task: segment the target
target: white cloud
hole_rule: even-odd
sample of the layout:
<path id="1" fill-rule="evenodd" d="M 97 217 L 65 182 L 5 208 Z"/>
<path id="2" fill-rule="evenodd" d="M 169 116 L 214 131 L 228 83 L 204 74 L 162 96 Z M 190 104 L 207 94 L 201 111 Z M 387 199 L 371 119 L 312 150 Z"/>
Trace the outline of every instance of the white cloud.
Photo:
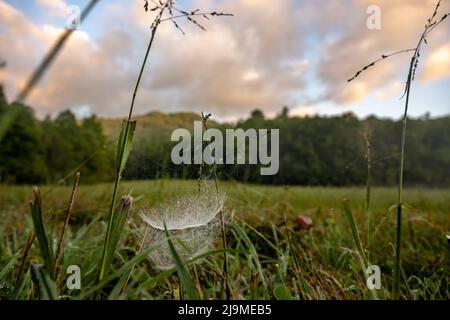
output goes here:
<path id="1" fill-rule="evenodd" d="M 424 70 L 421 75 L 421 79 L 426 81 L 431 80 L 435 80 L 450 77 L 450 43 L 448 43 L 432 51 L 425 63 Z"/>
<path id="2" fill-rule="evenodd" d="M 183 20 L 178 23 L 186 32 L 185 37 L 171 23 L 165 23 L 158 31 L 142 81 L 136 102 L 136 114 L 158 109 L 166 111 L 208 111 L 223 119 L 236 119 L 256 108 L 262 109 L 268 115 L 278 113 L 283 105 L 298 105 L 291 112 L 300 116 L 315 113 L 314 109 L 304 97 L 308 98 L 309 75 L 315 74 L 324 87 L 324 95 L 317 100 L 348 104 L 360 101 L 373 92 L 378 92 L 378 97 L 385 98 L 397 91 L 395 83 L 403 81 L 406 56 L 382 62 L 350 85 L 345 80 L 366 63 L 384 53 L 410 46 L 415 40 L 434 1 L 400 0 L 349 1 L 345 7 L 339 0 L 321 3 L 319 11 L 317 1 L 298 2 L 291 0 L 227 0 L 195 0 L 191 7 L 235 13 L 233 17 L 214 17 L 210 20 L 198 18 L 208 31 L 204 32 Z M 112 22 L 105 25 L 99 24 L 94 38 L 86 32 L 76 31 L 27 102 L 43 115 L 81 106 L 89 106 L 93 112 L 110 118 L 127 114 L 132 92 L 148 41 L 152 14 L 144 12 L 141 1 L 105 3 L 89 18 L 101 20 L 103 14 Z M 35 24 L 11 5 L 0 0 L 0 57 L 7 62 L 7 68 L 0 69 L 0 81 L 5 85 L 8 97 L 12 98 L 58 36 L 63 30 L 52 26 Z M 448 52 L 448 30 L 440 27 L 429 41 L 435 50 L 427 58 L 421 80 L 449 76 L 439 67 Z M 383 29 L 374 33 L 365 28 L 365 5 L 370 2 L 382 8 Z M 61 0 L 35 0 L 46 11 L 62 14 L 68 4 Z M 309 41 L 308 36 L 316 37 L 316 43 Z"/>
<path id="3" fill-rule="evenodd" d="M 62 17 L 67 17 L 68 15 L 69 6 L 66 4 L 64 0 L 36 0 L 37 4 L 44 8 L 47 13 L 53 16 Z"/>
<path id="4" fill-rule="evenodd" d="M 260 75 L 256 70 L 252 69 L 251 69 L 244 72 L 242 78 L 245 82 L 248 82 L 260 79 Z"/>
<path id="5" fill-rule="evenodd" d="M 300 71 L 305 66 L 301 55 L 302 42 L 297 23 L 289 20 L 285 17 L 297 11 L 291 0 L 280 0 L 275 7 L 272 1 L 228 0 L 218 4 L 212 0 L 201 0 L 193 5 L 208 11 L 216 10 L 235 13 L 235 17 L 213 17 L 210 21 L 199 18 L 208 31 L 204 32 L 195 26 L 184 21 L 179 22 L 188 35 L 183 35 L 169 23 L 162 25 L 158 32 L 136 102 L 136 112 L 147 112 L 152 109 L 208 111 L 219 117 L 230 117 L 249 113 L 252 109 L 259 108 L 268 113 L 278 111 L 282 105 L 295 103 L 294 92 L 303 86 L 304 78 Z M 88 104 L 94 112 L 108 116 L 118 116 L 126 113 L 148 39 L 151 14 L 146 14 L 138 0 L 128 4 L 105 4 L 109 21 L 115 22 L 106 29 L 96 31 L 100 34 L 97 41 L 90 39 L 87 33 L 76 31 L 41 83 L 30 97 L 29 102 L 41 115 Z M 19 12 L 20 24 L 6 13 L 2 22 L 6 28 L 0 48 L 2 52 L 7 52 L 7 59 L 27 66 L 19 68 L 10 64 L 6 75 L 0 79 L 6 83 L 8 96 L 12 96 L 62 30 L 53 27 L 36 25 L 28 20 Z M 47 9 L 62 12 L 65 3 L 61 1 L 38 0 L 40 5 Z M 23 39 L 23 46 L 29 47 L 25 52 L 18 46 L 6 45 L 13 41 L 13 37 Z M 15 11 L 11 5 L 2 4 L 10 11 Z M 21 27 L 15 32 L 10 32 L 16 27 Z M 298 41 L 292 42 L 294 34 Z"/>
<path id="6" fill-rule="evenodd" d="M 359 1 L 353 0 L 342 10 L 335 11 L 333 19 L 329 19 L 322 17 L 316 17 L 315 24 L 325 23 L 324 30 L 340 30 L 334 40 L 323 47 L 319 65 L 318 74 L 319 78 L 327 88 L 323 98 L 330 100 L 338 104 L 348 104 L 362 101 L 368 95 L 384 87 L 386 83 L 406 81 L 407 69 L 411 55 L 407 54 L 396 56 L 380 62 L 360 75 L 356 81 L 350 83 L 346 82 L 357 70 L 378 58 L 382 55 L 400 50 L 414 47 L 418 41 L 418 37 L 423 30 L 424 25 L 436 6 L 436 0 L 399 0 L 395 1 L 387 0 L 369 0 Z M 448 21 L 437 28 L 428 38 L 429 45 L 424 47 L 423 56 L 431 48 L 440 47 L 444 41 L 447 42 L 450 35 L 450 29 L 445 25 Z M 368 5 L 376 5 L 381 8 L 382 20 L 382 29 L 373 31 L 366 28 L 366 21 L 367 17 L 365 10 Z M 450 1 L 443 1 L 440 8 L 438 19 L 445 13 L 450 11 Z M 344 19 L 350 20 L 348 24 L 340 23 Z M 433 67 L 429 61 L 428 70 Z M 436 74 L 438 70 L 428 71 Z M 325 13 L 330 11 L 324 8 Z M 423 79 L 429 79 L 426 75 Z M 444 51 L 439 54 L 445 55 Z"/>
<path id="7" fill-rule="evenodd" d="M 388 85 L 382 88 L 377 92 L 377 96 L 380 100 L 384 100 L 390 98 L 395 95 L 396 95 L 400 96 L 405 87 L 405 83 L 403 83 L 400 81 L 393 81 Z"/>

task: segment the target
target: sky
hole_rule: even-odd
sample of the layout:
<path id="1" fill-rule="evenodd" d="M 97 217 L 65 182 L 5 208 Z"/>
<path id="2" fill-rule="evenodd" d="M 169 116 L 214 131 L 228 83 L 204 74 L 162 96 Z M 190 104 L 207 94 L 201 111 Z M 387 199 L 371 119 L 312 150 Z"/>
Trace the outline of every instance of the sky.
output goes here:
<path id="1" fill-rule="evenodd" d="M 143 114 L 151 111 L 176 112 L 182 111 L 209 112 L 218 120 L 234 120 L 246 117 L 253 109 L 261 109 L 268 117 L 275 116 L 285 106 L 289 107 L 291 116 L 334 115 L 350 111 L 361 117 L 373 115 L 398 119 L 402 115 L 404 103 L 401 99 L 411 56 L 407 53 L 384 60 L 350 83 L 346 81 L 360 68 L 384 54 L 414 47 L 428 18 L 434 9 L 437 0 L 178 0 L 175 5 L 187 11 L 199 8 L 205 12 L 215 11 L 233 13 L 233 17 L 198 18 L 206 32 L 185 20 L 177 21 L 185 34 L 176 29 L 170 21 L 163 23 L 157 34 L 136 100 L 135 114 Z M 152 14 L 143 11 L 144 0 L 101 0 L 88 17 L 74 33 L 43 79 L 26 101 L 38 117 L 53 116 L 69 108 L 80 117 L 94 113 L 102 117 L 114 118 L 127 116 L 134 87 L 149 39 Z M 13 100 L 18 91 L 58 36 L 66 28 L 72 6 L 84 7 L 88 0 L 0 0 L 0 60 L 6 62 L 6 67 L 0 69 L 0 81 L 9 100 Z M 412 91 L 409 115 L 418 117 L 428 113 L 436 117 L 450 114 L 450 18 L 427 38 Z M 372 5 L 380 9 L 380 29 L 367 28 L 367 21 L 373 21 Z M 443 0 L 438 16 L 450 12 L 450 0 Z"/>

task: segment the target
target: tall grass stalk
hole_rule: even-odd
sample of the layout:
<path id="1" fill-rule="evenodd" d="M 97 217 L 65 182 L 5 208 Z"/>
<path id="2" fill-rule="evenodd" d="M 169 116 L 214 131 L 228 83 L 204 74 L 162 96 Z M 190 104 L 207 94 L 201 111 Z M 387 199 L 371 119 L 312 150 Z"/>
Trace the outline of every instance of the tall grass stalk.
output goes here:
<path id="1" fill-rule="evenodd" d="M 424 30 L 420 36 L 417 45 L 413 48 L 398 51 L 387 55 L 383 55 L 378 59 L 372 62 L 356 72 L 354 76 L 347 80 L 349 82 L 360 76 L 361 73 L 372 67 L 378 62 L 399 54 L 413 52 L 409 66 L 404 95 L 405 99 L 404 111 L 402 119 L 402 127 L 400 153 L 399 173 L 398 182 L 398 191 L 396 207 L 397 207 L 396 228 L 395 264 L 393 286 L 393 299 L 400 299 L 401 258 L 402 211 L 403 203 L 403 188 L 404 178 L 405 156 L 406 143 L 407 123 L 411 89 L 412 83 L 415 78 L 416 71 L 421 53 L 422 44 L 428 44 L 426 39 L 434 29 L 444 21 L 448 17 L 450 13 L 444 14 L 441 18 L 437 19 L 437 14 L 442 0 L 439 0 L 437 3 L 431 16 L 427 21 Z"/>
<path id="2" fill-rule="evenodd" d="M 174 0 L 167 0 L 165 1 L 153 2 L 156 7 L 149 9 L 149 1 L 144 1 L 144 5 L 145 11 L 155 11 L 156 15 L 151 26 L 151 33 L 144 58 L 139 73 L 133 93 L 131 103 L 127 120 L 123 122 L 121 133 L 119 139 L 116 155 L 117 155 L 116 166 L 117 164 L 114 186 L 109 214 L 108 224 L 99 273 L 99 280 L 103 279 L 106 272 L 108 260 L 108 251 L 110 247 L 112 229 L 114 228 L 114 212 L 118 189 L 121 179 L 129 154 L 131 151 L 136 122 L 131 120 L 136 98 L 143 74 L 158 28 L 162 22 L 169 21 L 173 23 L 175 27 L 184 33 L 175 20 L 181 18 L 187 18 L 187 20 L 203 30 L 207 30 L 193 18 L 198 16 L 208 19 L 208 16 L 226 16 L 231 14 L 214 12 L 208 13 L 197 10 L 189 12 L 181 10 L 175 7 Z M 170 17 L 163 18 L 166 11 Z M 180 14 L 174 15 L 175 11 Z"/>
<path id="3" fill-rule="evenodd" d="M 54 278 L 57 279 L 58 277 L 58 270 L 59 264 L 64 246 L 64 240 L 67 230 L 71 215 L 73 207 L 75 195 L 77 191 L 80 179 L 80 174 L 79 171 L 76 175 L 74 184 L 69 202 L 69 203 L 62 231 L 59 239 L 55 256 L 54 265 Z"/>
<path id="4" fill-rule="evenodd" d="M 132 274 L 136 266 L 136 264 L 133 264 L 130 268 L 128 275 L 120 291 L 120 294 L 118 295 L 122 296 L 124 295 L 128 287 L 129 281 L 131 280 Z M 147 238 L 149 231 L 149 225 L 146 225 L 146 226 L 139 248 L 137 252 L 137 255 L 140 255 L 144 249 L 145 244 L 147 240 Z"/>
<path id="5" fill-rule="evenodd" d="M 226 231 L 223 210 L 219 210 L 219 215 L 221 227 L 222 245 L 224 249 L 224 257 L 222 277 L 223 277 L 223 286 L 227 300 L 230 300 L 232 294 L 230 289 L 229 282 L 228 261 L 227 248 Z M 220 205 L 218 179 L 216 167 L 216 163 L 213 161 L 212 169 L 213 173 L 217 197 Z M 211 114 L 204 115 L 202 111 L 202 123 L 206 132 L 208 130 L 207 121 L 211 115 Z M 202 157 L 202 163 L 200 169 L 200 174 L 204 170 L 202 168 L 204 165 L 204 160 Z"/>
<path id="6" fill-rule="evenodd" d="M 365 204 L 366 226 L 366 238 L 367 256 L 368 264 L 370 259 L 370 222 L 371 214 L 370 209 L 372 178 L 372 169 L 371 150 L 372 148 L 370 135 L 367 133 L 363 135 L 366 145 L 366 149 L 367 171 L 366 183 Z"/>
<path id="7" fill-rule="evenodd" d="M 154 22 L 152 27 L 150 39 L 147 48 L 142 65 L 140 69 L 137 81 L 133 92 L 132 99 L 129 111 L 128 118 L 124 123 L 122 129 L 121 138 L 119 138 L 117 153 L 117 167 L 111 204 L 109 214 L 109 218 L 102 259 L 99 276 L 99 280 L 103 280 L 107 266 L 107 252 L 110 245 L 111 231 L 113 227 L 114 215 L 114 211 L 118 189 L 119 184 L 121 179 L 123 170 L 125 167 L 127 160 L 126 152 L 131 150 L 131 146 L 135 128 L 136 122 L 131 121 L 133 111 L 137 94 L 150 51 L 163 13 L 167 7 L 168 1 L 166 6 L 161 9 Z"/>
<path id="8" fill-rule="evenodd" d="M 396 255 L 395 268 L 393 290 L 393 298 L 398 300 L 400 293 L 401 262 L 401 251 L 402 213 L 403 191 L 404 165 L 405 151 L 406 139 L 407 119 L 407 115 L 409 103 L 410 92 L 412 75 L 412 71 L 414 63 L 414 56 L 411 60 L 410 68 L 407 85 L 406 99 L 403 119 L 402 122 L 402 129 L 401 152 L 400 158 L 399 179 L 398 191 L 397 204 L 397 215 L 396 238 Z"/>
<path id="9" fill-rule="evenodd" d="M 15 293 L 18 291 L 24 270 L 26 261 L 35 238 L 35 234 L 32 232 L 30 232 L 21 260 L 19 268 L 17 273 L 14 287 L 14 291 Z"/>

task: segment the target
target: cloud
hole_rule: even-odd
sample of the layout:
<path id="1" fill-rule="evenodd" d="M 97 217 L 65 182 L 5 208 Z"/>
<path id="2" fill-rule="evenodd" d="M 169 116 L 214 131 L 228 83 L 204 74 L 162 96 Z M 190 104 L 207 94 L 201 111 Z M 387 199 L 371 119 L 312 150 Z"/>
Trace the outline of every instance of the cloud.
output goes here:
<path id="1" fill-rule="evenodd" d="M 377 97 L 382 100 L 384 100 L 392 97 L 396 95 L 398 95 L 398 97 L 400 97 L 405 88 L 405 83 L 404 83 L 400 81 L 394 81 L 377 91 Z"/>
<path id="2" fill-rule="evenodd" d="M 164 53 L 164 59 L 153 68 L 155 76 L 150 80 L 153 88 L 180 89 L 177 93 L 177 98 L 172 101 L 173 105 L 206 108 L 211 112 L 223 116 L 247 112 L 255 108 L 260 108 L 268 112 L 280 109 L 282 105 L 291 103 L 293 92 L 304 86 L 304 78 L 298 64 L 298 60 L 302 60 L 302 36 L 298 32 L 298 24 L 294 21 L 287 21 L 286 17 L 297 11 L 292 1 L 282 0 L 275 7 L 271 1 L 228 0 L 220 5 L 217 10 L 234 13 L 234 18 L 218 18 L 206 23 L 207 33 L 199 31 L 193 25 L 183 24 L 188 35 L 184 36 L 170 25 L 166 25 L 157 36 L 165 40 L 158 43 L 158 50 Z M 193 7 L 199 7 L 214 11 L 214 3 L 210 1 L 202 1 Z M 296 37 L 299 41 L 291 41 Z"/>
<path id="3" fill-rule="evenodd" d="M 49 14 L 53 16 L 60 17 L 66 17 L 68 14 L 69 7 L 65 2 L 64 0 L 36 0 L 36 3 L 40 6 Z"/>
<path id="4" fill-rule="evenodd" d="M 335 12 L 334 20 L 327 20 L 324 28 L 326 33 L 333 29 L 338 30 L 324 47 L 320 59 L 317 75 L 325 88 L 322 99 L 345 105 L 360 102 L 370 94 L 384 87 L 386 83 L 405 82 L 410 55 L 406 54 L 384 60 L 360 75 L 357 80 L 348 84 L 345 80 L 352 76 L 356 71 L 382 55 L 415 46 L 426 22 L 436 5 L 436 1 L 430 0 L 400 0 L 396 1 L 382 0 L 365 0 L 363 1 L 350 1 L 350 5 L 345 12 L 341 10 Z M 369 30 L 366 26 L 366 8 L 370 5 L 376 5 L 381 8 L 382 30 Z M 450 35 L 449 29 L 442 25 L 429 36 L 428 41 L 431 47 L 439 47 Z M 446 1 L 441 4 L 440 15 L 450 11 L 450 3 Z M 340 24 L 341 19 L 348 15 L 348 11 L 353 12 L 350 24 Z M 428 70 L 426 74 L 431 73 L 432 62 L 428 62 Z M 427 51 L 429 47 L 425 47 L 423 51 Z M 314 22 L 320 24 L 322 20 Z M 439 54 L 444 55 L 444 50 Z M 430 79 L 426 75 L 424 79 Z M 324 11 L 329 12 L 325 7 Z"/>
<path id="5" fill-rule="evenodd" d="M 43 51 L 43 47 L 41 35 L 41 30 L 33 24 L 19 11 L 2 1 L 0 1 L 0 49 L 1 59 L 7 63 L 7 67 L 0 69 L 0 83 L 4 84 L 8 92 L 13 93 L 17 92 L 17 88 L 23 81 L 23 75 L 29 72 L 37 62 L 39 56 Z"/>
<path id="6" fill-rule="evenodd" d="M 200 21 L 207 29 L 207 33 L 193 25 L 180 20 L 179 25 L 187 32 L 184 37 L 170 22 L 160 26 L 136 102 L 136 112 L 147 112 L 152 109 L 175 110 L 207 110 L 220 117 L 241 115 L 257 108 L 270 112 L 280 109 L 283 105 L 296 103 L 295 92 L 304 85 L 304 72 L 308 65 L 302 56 L 303 42 L 297 21 L 286 18 L 299 11 L 290 0 L 279 0 L 275 6 L 272 1 L 229 0 L 218 3 L 212 0 L 201 0 L 192 5 L 208 11 L 216 10 L 235 13 L 235 18 L 213 17 L 210 22 L 200 17 Z M 151 15 L 145 13 L 139 0 L 127 5 L 112 4 L 105 8 L 110 20 L 116 22 L 100 32 L 96 40 L 91 39 L 87 33 L 76 31 L 44 79 L 30 98 L 29 103 L 37 109 L 39 114 L 54 113 L 63 109 L 87 105 L 95 112 L 105 116 L 124 116 L 131 100 L 131 95 L 148 41 Z M 32 55 L 32 61 L 19 71 L 13 66 L 1 80 L 5 82 L 10 96 L 29 74 L 47 49 L 62 30 L 46 25 L 35 25 L 10 5 L 2 3 L 10 11 L 3 14 L 2 24 L 8 31 L 1 36 L 5 39 L 0 45 L 2 52 L 8 52 L 6 59 L 17 61 L 20 65 Z M 11 43 L 13 35 L 19 38 L 28 37 L 34 40 L 23 40 L 23 46 L 29 47 L 25 54 L 20 54 L 21 49 L 19 45 L 12 48 L 5 43 Z M 64 1 L 37 0 L 42 7 L 62 10 Z M 11 12 L 20 16 L 20 23 L 11 18 Z M 17 26 L 23 29 L 13 32 Z"/>
<path id="7" fill-rule="evenodd" d="M 301 115 L 314 112 L 311 101 L 328 102 L 344 105 L 363 100 L 374 91 L 381 99 L 396 93 L 395 83 L 403 83 L 408 59 L 406 55 L 384 61 L 350 84 L 345 81 L 359 68 L 382 54 L 414 45 L 435 0 L 370 0 L 331 1 L 321 2 L 319 11 L 317 1 L 269 0 L 192 0 L 190 8 L 201 8 L 207 11 L 221 11 L 234 13 L 234 17 L 213 17 L 210 21 L 199 16 L 198 21 L 206 28 L 207 32 L 184 20 L 177 21 L 186 33 L 185 36 L 169 22 L 161 25 L 152 48 L 135 105 L 135 113 L 142 113 L 157 109 L 167 111 L 207 111 L 222 119 L 237 118 L 248 114 L 252 109 L 259 108 L 267 114 L 277 114 L 283 105 L 304 107 L 293 108 Z M 113 2 L 100 2 L 90 16 L 96 29 L 83 28 L 75 32 L 44 78 L 27 101 L 41 115 L 56 113 L 65 109 L 90 110 L 102 116 L 115 117 L 126 115 L 149 37 L 152 14 L 144 12 L 141 1 Z M 6 2 L 0 0 L 0 58 L 7 61 L 7 68 L 0 69 L 0 78 L 11 100 L 63 29 L 47 24 L 39 24 Z M 424 69 L 419 76 L 424 81 L 449 75 L 438 67 L 448 50 L 449 31 L 444 27 L 436 30 L 428 40 L 435 50 L 423 57 Z M 366 28 L 366 9 L 369 4 L 379 5 L 382 13 L 382 30 L 372 32 Z M 66 2 L 59 0 L 35 0 L 41 9 L 52 14 L 65 14 Z"/>
<path id="8" fill-rule="evenodd" d="M 420 78 L 425 81 L 434 80 L 450 77 L 450 42 L 432 51 L 425 63 L 424 70 Z"/>

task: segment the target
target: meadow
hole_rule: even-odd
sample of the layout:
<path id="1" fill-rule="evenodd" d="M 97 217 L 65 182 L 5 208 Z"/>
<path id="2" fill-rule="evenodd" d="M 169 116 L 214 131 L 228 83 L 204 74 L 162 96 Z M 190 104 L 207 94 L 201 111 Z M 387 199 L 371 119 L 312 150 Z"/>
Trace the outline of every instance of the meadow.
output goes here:
<path id="1" fill-rule="evenodd" d="M 373 188 L 369 221 L 365 212 L 365 188 L 292 187 L 260 186 L 228 181 L 218 183 L 227 196 L 225 207 L 232 217 L 227 220 L 226 231 L 228 268 L 227 273 L 228 295 L 223 285 L 223 251 L 220 246 L 184 262 L 185 276 L 175 267 L 165 270 L 157 270 L 149 257 L 150 251 L 162 244 L 143 241 L 147 226 L 138 213 L 172 202 L 185 195 L 197 192 L 197 180 L 153 180 L 149 181 L 124 181 L 119 188 L 118 195 L 131 194 L 134 199 L 128 222 L 125 226 L 113 260 L 110 275 L 99 283 L 96 274 L 101 258 L 107 224 L 107 214 L 110 203 L 111 184 L 81 185 L 75 196 L 66 238 L 61 271 L 54 283 L 53 298 L 66 299 L 185 299 L 194 293 L 198 299 L 391 299 L 393 269 L 395 264 L 395 214 L 396 188 Z M 450 299 L 450 249 L 447 236 L 450 225 L 450 192 L 446 189 L 404 189 L 406 204 L 402 232 L 402 264 L 401 299 Z M 31 186 L 12 186 L 0 185 L 0 298 L 37 299 L 41 293 L 38 285 L 33 284 L 28 266 L 31 263 L 43 263 L 37 242 L 32 247 L 22 269 L 20 265 L 29 234 L 33 227 L 29 205 L 32 198 Z M 63 227 L 72 186 L 48 186 L 42 187 L 42 202 L 44 222 L 51 245 L 55 249 L 58 235 Z M 343 211 L 345 198 L 355 218 L 363 248 L 368 260 L 381 268 L 382 289 L 368 290 L 351 227 Z M 81 270 L 81 290 L 68 290 L 66 283 L 68 275 L 64 272 L 69 265 L 79 265 Z M 195 293 L 186 291 L 187 283 L 193 283 Z M 24 273 L 17 282 L 19 269 Z M 368 244 L 367 229 L 370 235 Z"/>
<path id="2" fill-rule="evenodd" d="M 248 166 L 217 173 L 216 164 L 175 169 L 166 155 L 170 147 L 162 137 L 183 123 L 161 121 L 161 116 L 154 117 L 166 129 L 146 127 L 161 138 L 158 145 L 149 135 L 135 136 L 143 127 L 133 113 L 142 77 L 159 28 L 167 21 L 184 35 L 182 27 L 176 22 L 180 19 L 204 31 L 203 22 L 212 18 L 232 18 L 234 13 L 179 9 L 173 0 L 144 2 L 144 11 L 153 14 L 148 43 L 132 94 L 127 118 L 121 122 L 120 134 L 112 120 L 102 124 L 93 116 L 79 121 L 69 110 L 55 118 L 37 122 L 31 109 L 22 104 L 72 33 L 72 28 L 64 31 L 21 90 L 14 102 L 8 103 L 0 87 L 0 181 L 5 184 L 0 186 L 0 299 L 174 299 L 282 299 L 450 299 L 450 237 L 449 233 L 450 193 L 448 189 L 449 137 L 448 116 L 430 121 L 429 115 L 416 120 L 409 119 L 410 94 L 423 47 L 430 35 L 450 15 L 439 11 L 442 2 L 438 0 L 416 46 L 380 56 L 356 72 L 347 82 L 351 82 L 383 60 L 402 54 L 411 54 L 404 92 L 404 110 L 401 121 L 378 121 L 374 116 L 360 121 L 351 112 L 337 117 L 290 118 L 287 106 L 274 119 L 266 120 L 262 111 L 254 109 L 250 118 L 236 124 L 248 128 L 286 128 L 282 141 L 280 175 L 267 179 L 256 177 Z M 91 0 L 80 15 L 83 19 L 98 1 Z M 201 112 L 201 124 L 206 131 L 210 114 Z M 286 185 L 333 185 L 341 187 L 291 187 Z M 114 132 L 108 140 L 101 130 Z M 178 120 L 193 118 L 188 115 L 177 115 Z M 366 271 L 374 270 L 375 279 Z M 427 188 L 409 188 L 420 184 Z M 261 184 L 247 184 L 234 179 Z M 41 189 L 30 184 L 43 184 Z M 397 186 L 381 188 L 375 185 Z"/>

